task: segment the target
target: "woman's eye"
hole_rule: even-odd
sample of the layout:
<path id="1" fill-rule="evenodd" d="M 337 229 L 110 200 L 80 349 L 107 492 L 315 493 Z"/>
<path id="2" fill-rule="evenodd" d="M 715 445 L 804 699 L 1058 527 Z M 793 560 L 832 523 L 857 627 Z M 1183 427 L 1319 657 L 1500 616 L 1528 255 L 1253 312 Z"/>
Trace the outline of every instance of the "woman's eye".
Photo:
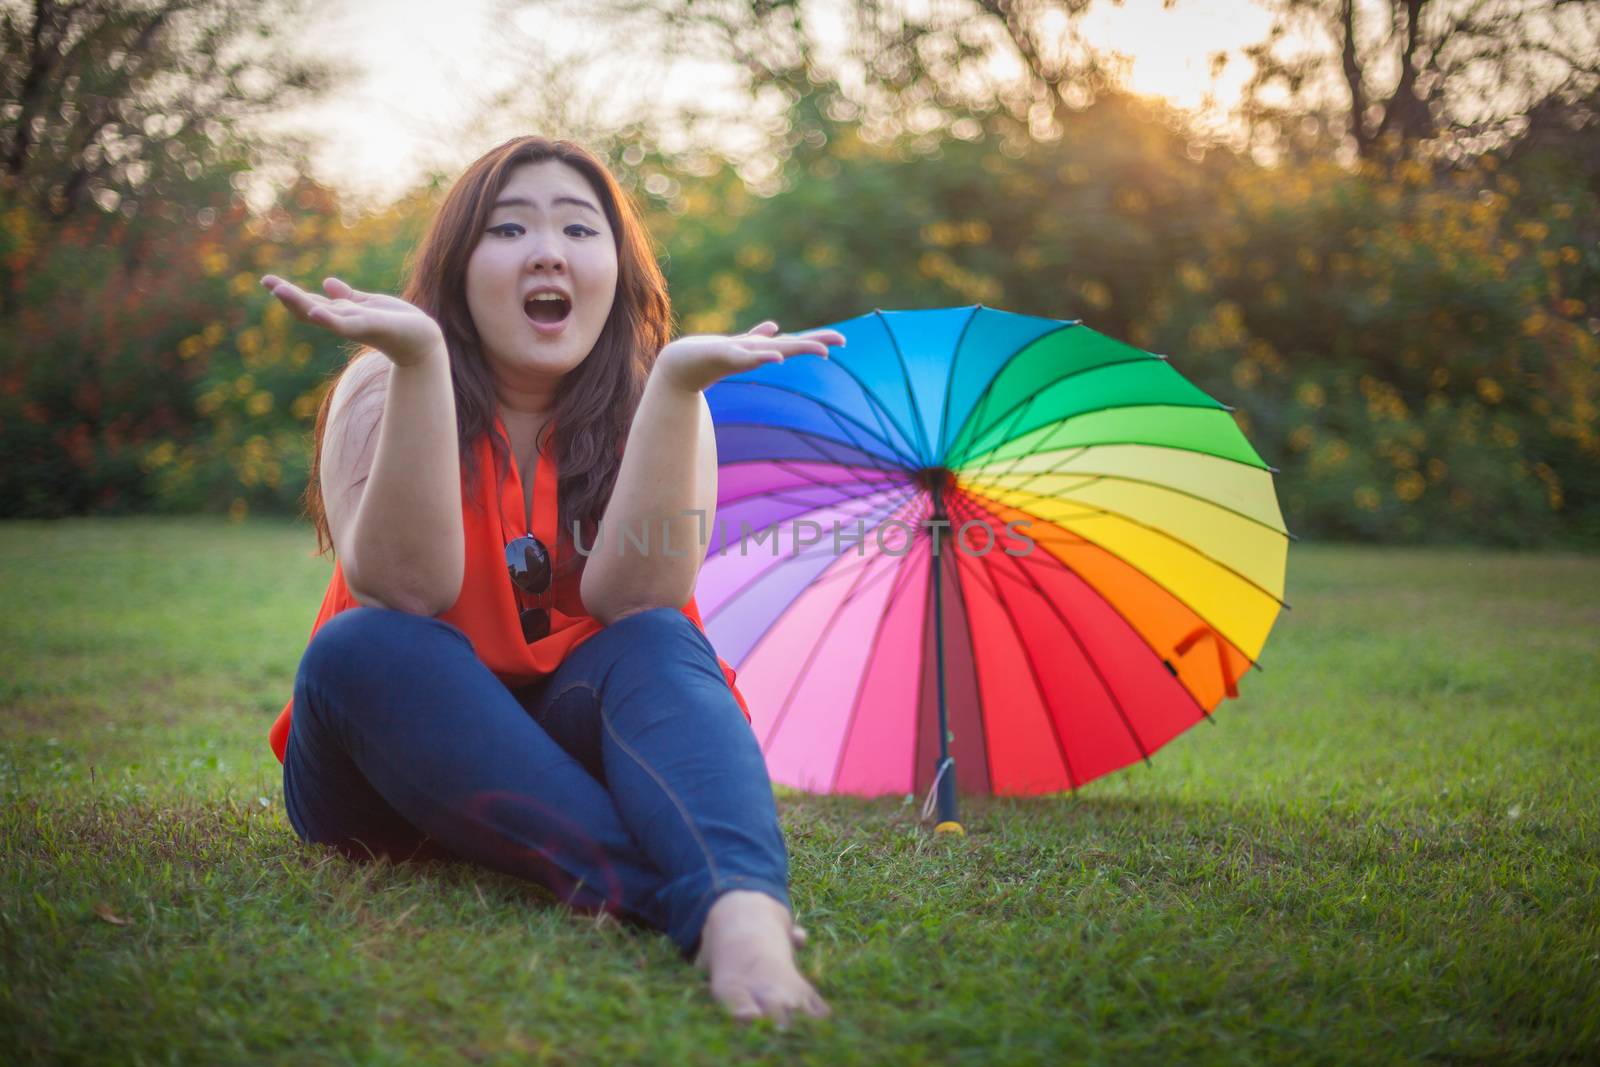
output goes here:
<path id="1" fill-rule="evenodd" d="M 497 234 L 504 236 L 517 236 L 523 228 L 518 225 L 513 223 L 507 223 L 489 227 L 488 233 Z M 508 233 L 505 231 L 517 231 L 514 233 Z"/>
<path id="2" fill-rule="evenodd" d="M 566 227 L 566 232 L 572 236 L 590 236 L 597 235 L 598 231 L 592 229 L 582 224 L 573 224 Z M 579 231 L 577 234 L 572 231 Z"/>

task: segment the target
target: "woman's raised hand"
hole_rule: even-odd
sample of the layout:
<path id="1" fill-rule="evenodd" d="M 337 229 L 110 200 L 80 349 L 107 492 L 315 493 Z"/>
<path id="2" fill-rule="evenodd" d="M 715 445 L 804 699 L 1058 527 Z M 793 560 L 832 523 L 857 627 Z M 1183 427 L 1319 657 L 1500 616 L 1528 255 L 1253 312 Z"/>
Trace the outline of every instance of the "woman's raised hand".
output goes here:
<path id="1" fill-rule="evenodd" d="M 444 351 L 443 333 L 436 321 L 421 309 L 397 297 L 357 291 L 338 278 L 326 278 L 323 284 L 327 297 L 305 291 L 285 279 L 269 274 L 261 279 L 262 284 L 293 314 L 302 321 L 324 328 L 340 337 L 379 350 L 398 365 L 412 365 L 426 359 L 433 351 Z"/>
<path id="2" fill-rule="evenodd" d="M 725 377 L 801 354 L 812 354 L 827 358 L 829 346 L 843 346 L 846 338 L 837 331 L 825 328 L 794 335 L 780 334 L 778 324 L 768 319 L 739 336 L 699 335 L 684 337 L 670 343 L 659 354 L 654 373 L 663 375 L 672 383 L 685 390 L 700 391 Z"/>

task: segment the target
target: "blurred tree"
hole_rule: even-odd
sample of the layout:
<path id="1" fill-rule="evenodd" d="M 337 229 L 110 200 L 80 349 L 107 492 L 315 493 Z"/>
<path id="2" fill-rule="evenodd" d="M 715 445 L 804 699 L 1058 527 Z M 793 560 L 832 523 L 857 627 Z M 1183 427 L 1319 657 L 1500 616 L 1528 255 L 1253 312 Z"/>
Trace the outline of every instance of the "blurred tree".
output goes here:
<path id="1" fill-rule="evenodd" d="M 1533 116 L 1576 109 L 1593 115 L 1596 88 L 1600 86 L 1600 4 L 1572 0 L 1267 0 L 1276 17 L 1267 38 L 1243 50 L 1254 66 L 1240 111 L 1255 141 L 1310 157 L 1325 151 L 1329 140 L 1346 143 L 1360 159 L 1371 159 L 1386 151 L 1407 154 L 1410 148 L 1446 134 L 1470 155 L 1522 135 Z"/>
<path id="2" fill-rule="evenodd" d="M 36 0 L 32 3 L 0 0 L 0 202 L 19 202 L 59 219 L 83 211 L 90 200 L 101 209 L 133 215 L 144 198 L 168 198 L 241 146 L 235 134 L 242 119 L 288 106 L 325 90 L 334 76 L 330 68 L 283 53 L 276 37 L 294 5 L 273 0 Z"/>
<path id="3" fill-rule="evenodd" d="M 788 146 L 805 155 L 805 144 L 820 148 L 815 132 L 838 122 L 853 122 L 872 140 L 887 140 L 907 134 L 931 137 L 964 118 L 999 113 L 1041 134 L 1061 126 L 1066 113 L 1086 107 L 1102 92 L 1118 85 L 1114 62 L 1083 39 L 1078 25 L 1095 0 L 932 0 L 914 4 L 899 0 L 865 0 L 825 7 L 800 0 L 602 0 L 596 9 L 631 28 L 654 27 L 670 50 L 683 54 L 725 56 L 748 74 L 747 88 L 753 96 L 778 93 L 788 105 Z M 524 6 L 555 8 L 561 0 L 532 0 Z"/>

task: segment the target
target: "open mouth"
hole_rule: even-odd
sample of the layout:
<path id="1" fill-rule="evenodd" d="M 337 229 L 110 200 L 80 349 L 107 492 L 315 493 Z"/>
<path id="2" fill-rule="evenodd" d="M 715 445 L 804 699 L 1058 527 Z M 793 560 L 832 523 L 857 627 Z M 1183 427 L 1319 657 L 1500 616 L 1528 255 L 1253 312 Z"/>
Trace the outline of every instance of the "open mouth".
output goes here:
<path id="1" fill-rule="evenodd" d="M 525 315 L 536 324 L 553 325 L 564 321 L 570 313 L 571 307 L 570 301 L 564 296 L 554 293 L 536 294 L 526 301 L 524 307 Z"/>

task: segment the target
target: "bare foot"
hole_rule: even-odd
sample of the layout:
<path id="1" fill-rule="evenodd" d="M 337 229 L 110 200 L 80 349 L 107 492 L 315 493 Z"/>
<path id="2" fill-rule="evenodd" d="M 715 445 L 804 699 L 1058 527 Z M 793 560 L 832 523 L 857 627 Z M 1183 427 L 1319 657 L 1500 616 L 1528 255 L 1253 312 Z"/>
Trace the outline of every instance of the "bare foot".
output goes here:
<path id="1" fill-rule="evenodd" d="M 734 1017 L 745 1021 L 768 1016 L 783 1029 L 796 1012 L 825 1018 L 832 1010 L 796 968 L 793 950 L 806 941 L 805 931 L 793 923 L 789 911 L 775 899 L 758 891 L 730 890 L 715 900 L 703 927 L 701 945 L 694 963 L 709 972 L 711 993 Z"/>

